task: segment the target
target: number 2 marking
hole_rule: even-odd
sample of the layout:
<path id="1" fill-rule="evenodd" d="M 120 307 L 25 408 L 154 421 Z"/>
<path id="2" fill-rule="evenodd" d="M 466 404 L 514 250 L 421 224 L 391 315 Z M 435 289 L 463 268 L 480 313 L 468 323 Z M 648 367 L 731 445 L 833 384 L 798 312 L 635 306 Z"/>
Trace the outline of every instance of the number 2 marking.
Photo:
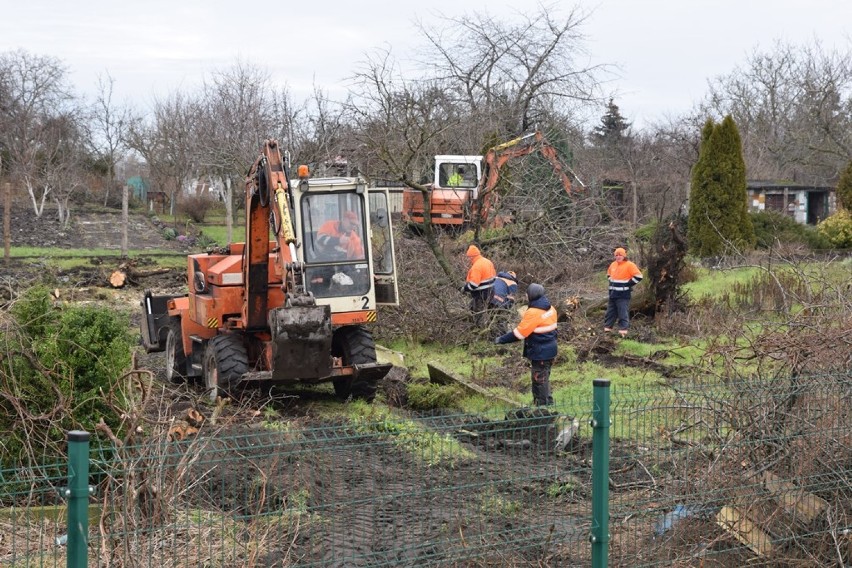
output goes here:
<path id="1" fill-rule="evenodd" d="M 369 309 L 369 297 L 365 296 L 362 297 L 363 302 L 362 309 L 367 310 L 365 309 Z"/>

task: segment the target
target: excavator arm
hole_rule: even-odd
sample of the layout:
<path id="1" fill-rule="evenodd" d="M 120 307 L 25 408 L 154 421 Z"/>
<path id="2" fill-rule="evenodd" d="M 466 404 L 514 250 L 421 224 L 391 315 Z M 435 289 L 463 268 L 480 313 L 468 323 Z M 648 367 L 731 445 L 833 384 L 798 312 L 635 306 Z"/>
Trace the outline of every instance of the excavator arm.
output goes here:
<path id="1" fill-rule="evenodd" d="M 546 140 L 541 132 L 536 131 L 495 146 L 489 150 L 484 157 L 484 170 L 477 193 L 480 199 L 481 224 L 486 224 L 488 214 L 497 204 L 497 197 L 495 190 L 500 177 L 502 168 L 511 160 L 531 154 L 538 151 L 550 162 L 559 178 L 567 194 L 571 194 L 575 191 L 571 175 L 581 188 L 586 187 L 571 169 L 561 161 L 555 148 Z"/>

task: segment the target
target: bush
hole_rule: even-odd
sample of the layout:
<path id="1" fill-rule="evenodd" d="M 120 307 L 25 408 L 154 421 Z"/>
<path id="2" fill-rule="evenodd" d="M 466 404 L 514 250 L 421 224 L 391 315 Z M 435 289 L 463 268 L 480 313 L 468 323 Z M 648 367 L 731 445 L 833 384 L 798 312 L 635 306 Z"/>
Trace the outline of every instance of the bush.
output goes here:
<path id="1" fill-rule="evenodd" d="M 212 199 L 206 196 L 193 196 L 183 199 L 178 206 L 178 211 L 197 223 L 203 223 L 208 213 L 215 203 Z"/>
<path id="2" fill-rule="evenodd" d="M 768 249 L 778 244 L 802 244 L 814 249 L 828 248 L 831 246 L 819 232 L 813 228 L 797 222 L 791 217 L 775 211 L 763 211 L 750 214 L 754 228 L 758 248 Z"/>
<path id="3" fill-rule="evenodd" d="M 841 210 L 820 223 L 817 227 L 819 233 L 827 240 L 831 247 L 844 249 L 847 248 L 852 248 L 852 213 L 845 210 Z"/>
<path id="4" fill-rule="evenodd" d="M 65 431 L 77 428 L 93 431 L 99 420 L 103 419 L 118 434 L 125 409 L 119 396 L 112 400 L 107 395 L 112 391 L 116 381 L 129 366 L 132 341 L 126 316 L 101 307 L 85 306 L 55 306 L 46 287 L 33 287 L 11 306 L 11 318 L 1 319 L 0 338 L 4 347 L 4 356 L 0 361 L 0 430 L 9 433 L 0 442 L 4 446 L 3 467 L 37 451 L 48 457 L 52 452 L 61 452 Z"/>

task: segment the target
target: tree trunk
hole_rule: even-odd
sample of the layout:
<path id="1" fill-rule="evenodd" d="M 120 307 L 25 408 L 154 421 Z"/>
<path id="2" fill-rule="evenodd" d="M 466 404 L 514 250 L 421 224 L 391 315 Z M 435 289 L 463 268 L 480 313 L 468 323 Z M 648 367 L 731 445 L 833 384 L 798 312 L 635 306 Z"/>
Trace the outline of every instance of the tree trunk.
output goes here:
<path id="1" fill-rule="evenodd" d="M 11 184 L 8 182 L 4 182 L 4 213 L 3 226 L 4 248 L 4 257 L 7 263 L 10 262 L 11 227 Z M 0 158 L 0 166 L 2 166 L 2 158 Z"/>
<path id="2" fill-rule="evenodd" d="M 226 226 L 227 242 L 229 243 L 233 242 L 233 191 L 232 182 L 230 176 L 226 176 L 224 180 L 226 191 L 225 197 L 226 221 Z"/>
<path id="3" fill-rule="evenodd" d="M 128 238 L 129 216 L 129 186 L 125 184 L 122 190 L 122 233 L 121 254 L 125 259 L 128 255 Z"/>

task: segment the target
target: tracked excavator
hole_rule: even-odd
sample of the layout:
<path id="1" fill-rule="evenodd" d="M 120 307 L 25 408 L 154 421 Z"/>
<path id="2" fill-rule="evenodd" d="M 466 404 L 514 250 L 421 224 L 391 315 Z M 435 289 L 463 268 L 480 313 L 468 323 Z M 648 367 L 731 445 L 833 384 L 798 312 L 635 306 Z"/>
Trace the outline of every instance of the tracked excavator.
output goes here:
<path id="1" fill-rule="evenodd" d="M 561 160 L 557 152 L 540 131 L 534 131 L 490 148 L 484 155 L 439 155 L 435 157 L 434 180 L 428 186 L 431 224 L 441 226 L 467 226 L 478 217 L 481 226 L 500 226 L 506 219 L 494 214 L 498 204 L 497 185 L 505 165 L 511 160 L 539 152 L 550 162 L 566 193 L 571 194 L 584 190 L 584 184 L 568 165 Z M 424 221 L 425 210 L 423 194 L 415 189 L 406 188 L 403 193 L 403 219 L 419 224 Z"/>
<path id="2" fill-rule="evenodd" d="M 393 245 L 387 191 L 369 187 L 362 178 L 309 178 L 307 167 L 299 166 L 297 180 L 292 180 L 277 140 L 267 140 L 245 179 L 246 240 L 209 252 L 187 256 L 188 293 L 181 295 L 156 295 L 146 290 L 143 298 L 142 343 L 148 352 L 166 351 L 166 377 L 173 382 L 191 378 L 200 379 L 211 399 L 251 384 L 333 383 L 337 396 L 373 400 L 379 382 L 392 366 L 377 363 L 375 344 L 368 326 L 377 320 L 377 306 L 398 304 Z"/>

